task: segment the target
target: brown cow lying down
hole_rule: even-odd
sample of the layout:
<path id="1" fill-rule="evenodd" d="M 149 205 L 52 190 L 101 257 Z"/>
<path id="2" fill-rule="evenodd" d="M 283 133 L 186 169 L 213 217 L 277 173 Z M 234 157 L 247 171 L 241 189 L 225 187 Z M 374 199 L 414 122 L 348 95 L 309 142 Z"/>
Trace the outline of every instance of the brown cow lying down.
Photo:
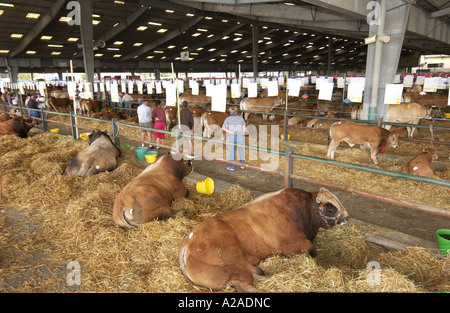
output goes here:
<path id="1" fill-rule="evenodd" d="M 378 149 L 389 145 L 395 148 L 398 148 L 398 135 L 376 125 L 371 125 L 352 122 L 337 122 L 330 126 L 329 135 L 331 139 L 327 156 L 334 160 L 334 154 L 341 141 L 346 141 L 352 148 L 355 144 L 359 144 L 371 150 L 371 157 L 375 165 L 378 165 L 377 157 Z"/>
<path id="2" fill-rule="evenodd" d="M 320 227 L 326 228 L 346 222 L 350 217 L 337 197 L 327 190 L 322 188 L 319 192 L 310 193 L 299 189 L 285 189 L 264 195 L 235 210 L 226 212 L 207 219 L 196 227 L 190 234 L 185 236 L 181 243 L 179 250 L 180 265 L 186 277 L 195 284 L 216 290 L 224 289 L 228 283 L 233 286 L 239 291 L 251 292 L 257 291 L 253 284 L 254 275 L 264 275 L 263 271 L 257 267 L 259 262 L 274 254 L 290 255 L 309 252 L 312 257 L 317 255 L 312 243 Z"/>
<path id="3" fill-rule="evenodd" d="M 4 122 L 10 120 L 11 118 L 11 116 L 7 114 L 0 114 L 0 122 Z"/>
<path id="4" fill-rule="evenodd" d="M 438 159 L 438 156 L 432 148 L 426 148 L 419 154 L 405 164 L 402 169 L 402 172 L 405 173 L 429 177 L 433 177 L 435 169 L 431 164 L 432 161 Z"/>
<path id="5" fill-rule="evenodd" d="M 181 180 L 192 171 L 192 165 L 190 161 L 181 160 L 177 161 L 170 155 L 165 155 L 149 166 L 136 178 L 126 185 L 115 199 L 113 210 L 113 221 L 119 226 L 126 228 L 134 228 L 141 224 L 160 218 L 165 218 L 174 217 L 178 214 L 173 214 L 171 210 L 171 204 L 174 199 L 188 196 L 188 191 Z"/>
<path id="6" fill-rule="evenodd" d="M 31 118 L 27 118 L 19 116 L 18 116 L 13 117 L 13 118 L 3 122 L 0 122 L 0 135 L 16 135 L 20 137 L 21 138 L 27 138 L 29 130 L 35 126 L 36 124 Z"/>
<path id="7" fill-rule="evenodd" d="M 118 163 L 117 159 L 121 154 L 120 150 L 113 143 L 107 133 L 99 130 L 94 130 L 89 136 L 89 146 L 85 149 L 73 157 L 63 174 L 69 176 L 75 176 L 84 177 L 94 175 L 106 171 L 111 171 L 116 168 Z"/>

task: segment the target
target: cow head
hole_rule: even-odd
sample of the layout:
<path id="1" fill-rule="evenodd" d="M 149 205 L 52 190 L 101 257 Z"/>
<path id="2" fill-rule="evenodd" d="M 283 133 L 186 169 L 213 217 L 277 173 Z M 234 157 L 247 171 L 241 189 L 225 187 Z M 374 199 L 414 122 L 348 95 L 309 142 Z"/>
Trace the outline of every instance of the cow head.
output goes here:
<path id="1" fill-rule="evenodd" d="M 427 148 L 423 149 L 423 152 L 428 153 L 431 155 L 433 160 L 437 160 L 438 159 L 438 155 L 436 153 L 434 149 L 430 148 Z"/>
<path id="2" fill-rule="evenodd" d="M 279 96 L 278 96 L 276 100 L 275 106 L 280 106 L 285 104 L 285 99 Z"/>
<path id="3" fill-rule="evenodd" d="M 388 142 L 390 146 L 394 148 L 398 148 L 398 141 L 399 135 L 396 133 L 390 133 L 389 135 Z"/>
<path id="4" fill-rule="evenodd" d="M 98 139 L 103 135 L 107 136 L 109 138 L 106 131 L 101 131 L 97 129 L 93 131 L 89 134 L 89 139 L 88 144 L 91 145 L 94 141 Z"/>
<path id="5" fill-rule="evenodd" d="M 324 222 L 323 226 L 327 228 L 332 226 L 345 224 L 349 220 L 349 215 L 337 197 L 326 189 L 322 187 L 318 193 L 317 193 L 315 201 L 318 208 L 319 214 Z"/>

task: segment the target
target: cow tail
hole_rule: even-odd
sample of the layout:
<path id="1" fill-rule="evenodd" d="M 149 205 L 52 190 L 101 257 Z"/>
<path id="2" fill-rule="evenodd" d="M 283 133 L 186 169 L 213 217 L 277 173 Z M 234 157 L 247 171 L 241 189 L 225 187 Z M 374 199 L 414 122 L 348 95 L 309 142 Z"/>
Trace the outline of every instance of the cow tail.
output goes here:
<path id="1" fill-rule="evenodd" d="M 179 256 L 180 266 L 184 275 L 188 278 L 186 267 L 186 256 L 187 244 L 186 240 L 183 240 L 180 250 Z"/>

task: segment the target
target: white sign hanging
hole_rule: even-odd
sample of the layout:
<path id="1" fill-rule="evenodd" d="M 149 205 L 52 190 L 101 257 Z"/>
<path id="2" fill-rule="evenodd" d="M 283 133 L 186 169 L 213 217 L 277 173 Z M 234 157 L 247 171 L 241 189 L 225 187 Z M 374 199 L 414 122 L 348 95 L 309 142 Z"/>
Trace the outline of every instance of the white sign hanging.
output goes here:
<path id="1" fill-rule="evenodd" d="M 294 97 L 298 97 L 300 92 L 300 89 L 302 84 L 302 80 L 292 79 L 288 79 L 288 96 Z"/>
<path id="2" fill-rule="evenodd" d="M 324 100 L 331 101 L 334 87 L 334 83 L 330 82 L 326 82 L 322 81 L 321 84 L 318 99 L 320 100 Z"/>
<path id="3" fill-rule="evenodd" d="M 278 84 L 279 83 L 276 80 L 268 82 L 268 96 L 271 97 L 275 97 L 279 95 Z"/>
<path id="4" fill-rule="evenodd" d="M 437 90 L 438 82 L 437 78 L 427 77 L 424 81 L 423 91 L 428 92 L 436 92 Z"/>
<path id="5" fill-rule="evenodd" d="M 226 104 L 227 88 L 226 84 L 220 84 L 215 86 L 211 86 L 213 89 L 213 93 L 211 99 L 211 110 L 213 111 L 222 112 L 226 112 Z"/>
<path id="6" fill-rule="evenodd" d="M 354 84 L 350 83 L 348 87 L 347 96 L 347 98 L 351 100 L 351 102 L 360 103 L 362 102 L 363 90 L 362 86 L 359 84 Z"/>
<path id="7" fill-rule="evenodd" d="M 176 106 L 176 86 L 175 84 L 171 82 L 167 82 L 165 85 L 166 91 L 166 106 Z"/>
<path id="8" fill-rule="evenodd" d="M 248 86 L 248 97 L 251 98 L 256 98 L 258 96 L 257 91 L 257 84 L 256 82 L 254 83 L 249 83 Z"/>
<path id="9" fill-rule="evenodd" d="M 233 99 L 240 98 L 241 94 L 241 90 L 240 85 L 239 83 L 232 83 L 231 86 L 231 96 Z"/>
<path id="10" fill-rule="evenodd" d="M 118 83 L 119 82 L 115 81 L 110 85 L 111 97 L 111 101 L 116 103 L 120 102 L 120 100 L 118 88 Z"/>
<path id="11" fill-rule="evenodd" d="M 387 84 L 386 87 L 384 104 L 400 104 L 402 98 L 404 85 L 402 84 Z"/>
<path id="12" fill-rule="evenodd" d="M 199 86 L 198 82 L 194 81 L 190 81 L 191 88 L 192 92 L 192 95 L 198 95 L 199 93 Z"/>
<path id="13" fill-rule="evenodd" d="M 406 75 L 403 80 L 403 84 L 405 88 L 406 87 L 409 88 L 413 86 L 414 76 L 412 75 Z"/>
<path id="14" fill-rule="evenodd" d="M 162 92 L 162 90 L 161 81 L 157 81 L 155 84 L 156 94 L 161 94 Z"/>

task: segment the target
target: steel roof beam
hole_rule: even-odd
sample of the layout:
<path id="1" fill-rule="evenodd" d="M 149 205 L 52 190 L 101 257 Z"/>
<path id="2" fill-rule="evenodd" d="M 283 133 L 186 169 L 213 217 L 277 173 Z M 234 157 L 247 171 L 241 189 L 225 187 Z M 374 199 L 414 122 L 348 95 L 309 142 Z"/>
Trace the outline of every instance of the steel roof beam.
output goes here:
<path id="1" fill-rule="evenodd" d="M 43 16 L 38 21 L 35 25 L 23 38 L 15 48 L 14 50 L 10 52 L 9 57 L 12 58 L 19 54 L 27 48 L 42 32 L 58 15 L 60 11 L 64 6 L 66 4 L 66 0 L 57 0 L 50 8 L 48 12 Z"/>
<path id="2" fill-rule="evenodd" d="M 182 34 L 195 25 L 201 21 L 204 17 L 202 16 L 198 16 L 196 17 L 195 17 L 191 20 L 178 28 L 170 32 L 166 35 L 159 39 L 151 43 L 147 44 L 139 49 L 134 53 L 129 54 L 121 59 L 123 60 L 121 61 L 126 60 L 139 56 L 165 43 Z"/>

